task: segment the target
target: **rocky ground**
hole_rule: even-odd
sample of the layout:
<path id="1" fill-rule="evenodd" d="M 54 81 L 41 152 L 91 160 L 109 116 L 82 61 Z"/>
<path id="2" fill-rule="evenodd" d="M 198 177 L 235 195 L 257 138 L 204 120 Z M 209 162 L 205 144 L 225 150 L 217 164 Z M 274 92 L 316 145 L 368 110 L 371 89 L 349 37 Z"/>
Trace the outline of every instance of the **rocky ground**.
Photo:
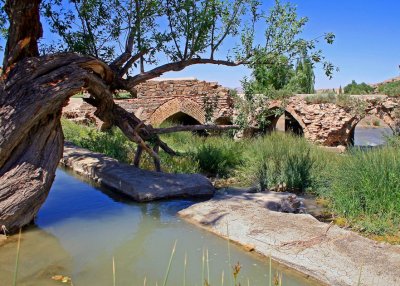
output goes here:
<path id="1" fill-rule="evenodd" d="M 337 226 L 321 222 L 308 214 L 298 214 L 277 212 L 289 194 L 283 193 L 248 193 L 238 190 L 229 190 L 218 193 L 212 200 L 196 204 L 180 212 L 180 216 L 188 221 L 216 234 L 223 237 L 228 237 L 233 241 L 266 256 L 270 256 L 277 261 L 329 285 L 400 285 L 400 246 L 395 246 L 370 240 L 350 231 L 342 229 Z"/>

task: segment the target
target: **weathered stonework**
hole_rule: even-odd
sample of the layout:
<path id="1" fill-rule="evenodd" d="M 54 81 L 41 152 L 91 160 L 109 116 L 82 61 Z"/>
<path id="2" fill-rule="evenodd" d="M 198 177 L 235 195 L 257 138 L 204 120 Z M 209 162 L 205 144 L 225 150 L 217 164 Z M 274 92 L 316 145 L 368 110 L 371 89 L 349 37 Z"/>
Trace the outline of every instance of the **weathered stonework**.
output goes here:
<path id="1" fill-rule="evenodd" d="M 399 124 L 397 112 L 400 105 L 400 100 L 397 98 L 392 98 L 385 96 L 356 96 L 359 103 L 358 110 L 344 106 L 343 107 L 333 103 L 308 104 L 304 98 L 304 94 L 290 98 L 284 106 L 278 101 L 272 102 L 270 108 L 278 107 L 282 107 L 295 118 L 302 128 L 304 133 L 304 137 L 310 141 L 325 146 L 344 146 L 351 145 L 355 127 L 366 115 L 373 115 L 385 122 L 392 130 L 396 130 Z"/>
<path id="2" fill-rule="evenodd" d="M 129 111 L 133 111 L 137 117 L 154 126 L 158 126 L 168 118 L 178 112 L 182 112 L 197 120 L 201 124 L 206 123 L 206 118 L 205 105 L 210 104 L 215 105 L 210 121 L 213 122 L 222 117 L 230 117 L 232 112 L 233 104 L 229 89 L 222 87 L 216 83 L 196 80 L 194 79 L 186 80 L 169 80 L 161 81 L 157 80 L 145 82 L 136 87 L 137 91 L 137 98 L 125 100 L 117 100 L 117 103 Z"/>
<path id="3" fill-rule="evenodd" d="M 115 100 L 118 104 L 147 123 L 157 126 L 175 114 L 182 113 L 189 116 L 198 123 L 203 124 L 207 123 L 224 124 L 231 122 L 236 113 L 233 107 L 233 103 L 229 89 L 213 83 L 191 79 L 189 80 L 154 80 L 142 84 L 137 87 L 137 98 L 124 100 Z M 325 146 L 347 146 L 352 144 L 355 127 L 365 115 L 373 115 L 380 119 L 394 130 L 400 127 L 400 108 L 400 99 L 380 95 L 354 96 L 355 106 L 343 106 L 333 103 L 312 104 L 307 102 L 304 95 L 298 95 L 283 101 L 270 101 L 269 109 L 281 108 L 285 110 L 286 116 L 290 116 L 297 123 L 302 135 L 309 141 Z M 64 116 L 85 123 L 90 122 L 100 124 L 93 114 L 95 108 L 85 103 L 76 104 L 72 103 L 64 111 Z M 271 129 L 280 129 L 276 126 L 282 124 L 282 120 L 277 117 L 271 119 Z M 211 116 L 207 122 L 207 108 L 213 106 Z"/>

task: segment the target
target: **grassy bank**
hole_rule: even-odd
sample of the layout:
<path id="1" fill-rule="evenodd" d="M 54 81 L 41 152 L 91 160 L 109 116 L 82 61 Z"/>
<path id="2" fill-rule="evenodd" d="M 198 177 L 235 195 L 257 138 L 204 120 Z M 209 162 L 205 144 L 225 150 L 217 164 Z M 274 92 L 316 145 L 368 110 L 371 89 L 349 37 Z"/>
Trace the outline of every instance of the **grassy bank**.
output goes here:
<path id="1" fill-rule="evenodd" d="M 202 137 L 189 132 L 181 132 L 162 136 L 168 145 L 178 152 L 178 156 L 171 157 L 164 153 L 160 153 L 163 171 L 174 173 L 202 173 L 210 177 L 228 178 L 240 186 L 253 186 L 260 190 L 269 189 L 312 193 L 327 200 L 332 215 L 349 226 L 367 234 L 384 235 L 399 235 L 400 219 L 400 147 L 399 140 L 392 140 L 390 146 L 368 151 L 355 150 L 341 155 L 322 149 L 309 143 L 304 139 L 289 134 L 275 133 L 262 137 L 237 141 L 228 136 Z M 106 133 L 101 133 L 94 128 L 81 126 L 65 120 L 63 126 L 66 139 L 85 148 L 108 155 L 126 163 L 132 163 L 136 146 L 131 142 L 118 130 L 114 129 Z M 152 160 L 146 155 L 140 167 L 153 170 Z"/>

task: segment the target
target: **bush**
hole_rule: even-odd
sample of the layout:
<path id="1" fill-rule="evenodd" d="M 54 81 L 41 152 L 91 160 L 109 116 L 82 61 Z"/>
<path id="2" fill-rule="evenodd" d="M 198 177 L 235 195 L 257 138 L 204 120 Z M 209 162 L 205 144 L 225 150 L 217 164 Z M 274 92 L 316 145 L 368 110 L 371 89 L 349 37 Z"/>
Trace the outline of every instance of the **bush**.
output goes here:
<path id="1" fill-rule="evenodd" d="M 332 184 L 332 189 L 331 196 L 334 210 L 347 219 L 357 228 L 368 233 L 381 234 L 385 232 L 394 232 L 398 231 L 400 224 L 400 153 L 399 149 L 389 147 L 367 151 L 354 151 L 348 156 L 347 156 L 336 170 Z"/>
<path id="2" fill-rule="evenodd" d="M 193 152 L 193 156 L 194 160 L 198 162 L 200 167 L 201 171 L 209 175 L 214 176 L 226 177 L 232 174 L 235 168 L 239 166 L 242 162 L 242 149 L 239 143 L 234 142 L 233 140 L 228 138 L 223 137 L 221 138 L 211 138 L 196 148 Z"/>
<path id="3" fill-rule="evenodd" d="M 247 144 L 249 149 L 246 155 L 245 163 L 242 172 L 244 179 L 253 184 L 258 184 L 261 190 L 268 188 L 282 188 L 292 191 L 303 191 L 312 186 L 315 159 L 311 153 L 311 145 L 303 139 L 293 135 L 278 133 L 273 133 L 267 137 L 255 139 L 251 144 Z"/>
<path id="4" fill-rule="evenodd" d="M 121 162 L 131 164 L 133 161 L 136 149 L 136 144 L 127 139 L 123 133 L 118 129 L 114 128 L 108 132 L 101 132 L 96 129 L 97 128 L 80 125 L 64 119 L 63 118 L 62 123 L 64 135 L 67 140 L 79 146 L 90 150 L 94 152 L 98 152 L 114 158 Z M 171 173 L 199 173 L 199 167 L 197 162 L 193 162 L 192 158 L 187 154 L 172 157 L 164 152 L 160 152 L 163 171 Z M 142 153 L 141 167 L 145 169 L 152 170 L 154 169 L 154 164 L 152 159 L 147 153 Z M 183 144 L 183 137 L 190 138 L 193 136 L 189 133 L 184 134 L 179 134 L 169 137 L 179 141 L 178 138 L 180 138 L 180 143 Z"/>
<path id="5" fill-rule="evenodd" d="M 98 152 L 114 158 L 125 163 L 131 163 L 133 160 L 136 148 L 136 144 L 128 140 L 124 134 L 118 129 L 114 128 L 107 132 L 101 132 L 94 128 L 80 125 L 67 120 L 62 120 L 64 135 L 67 140 L 77 145 L 95 152 Z"/>

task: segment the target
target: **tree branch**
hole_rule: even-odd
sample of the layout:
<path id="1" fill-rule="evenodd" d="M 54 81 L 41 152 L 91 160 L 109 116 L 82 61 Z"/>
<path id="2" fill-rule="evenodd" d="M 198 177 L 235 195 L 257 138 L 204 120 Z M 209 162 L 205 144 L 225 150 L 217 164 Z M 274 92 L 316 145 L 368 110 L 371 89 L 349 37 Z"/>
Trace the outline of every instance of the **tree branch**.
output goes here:
<path id="1" fill-rule="evenodd" d="M 154 128 L 153 131 L 156 134 L 165 134 L 178 132 L 187 131 L 194 131 L 209 130 L 220 131 L 236 129 L 236 130 L 240 128 L 240 126 L 236 125 L 182 125 L 180 126 L 176 126 L 164 128 Z"/>
<path id="2" fill-rule="evenodd" d="M 137 85 L 151 79 L 156 78 L 162 75 L 167 72 L 172 71 L 180 71 L 189 66 L 197 64 L 211 64 L 229 66 L 233 67 L 241 65 L 245 63 L 245 61 L 240 61 L 236 62 L 225 60 L 219 60 L 198 58 L 189 59 L 184 61 L 175 62 L 162 65 L 147 72 L 139 74 L 133 77 L 129 77 L 126 82 L 126 86 L 130 89 L 133 89 Z"/>

